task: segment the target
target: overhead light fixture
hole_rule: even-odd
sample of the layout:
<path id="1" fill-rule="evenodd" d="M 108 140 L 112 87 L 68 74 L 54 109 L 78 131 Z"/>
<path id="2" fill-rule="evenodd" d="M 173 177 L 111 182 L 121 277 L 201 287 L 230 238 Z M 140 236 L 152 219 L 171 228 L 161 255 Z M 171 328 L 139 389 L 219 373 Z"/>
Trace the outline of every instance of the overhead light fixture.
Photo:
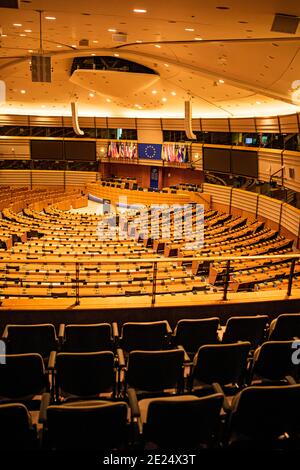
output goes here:
<path id="1" fill-rule="evenodd" d="M 162 47 L 158 44 L 156 44 L 155 46 L 156 48 L 160 48 Z"/>
<path id="2" fill-rule="evenodd" d="M 13 26 L 18 27 L 22 27 L 22 24 L 18 23 L 14 23 Z"/>
<path id="3" fill-rule="evenodd" d="M 224 84 L 226 82 L 222 79 L 220 79 L 218 80 L 220 84 Z"/>
<path id="4" fill-rule="evenodd" d="M 172 96 L 176 96 L 176 92 L 172 91 L 171 94 Z"/>
<path id="5" fill-rule="evenodd" d="M 262 103 L 260 101 L 256 101 L 256 104 L 260 105 Z"/>
<path id="6" fill-rule="evenodd" d="M 89 97 L 93 98 L 95 96 L 94 93 L 89 93 Z"/>
<path id="7" fill-rule="evenodd" d="M 96 54 L 95 53 L 91 53 L 91 56 L 96 56 Z"/>
<path id="8" fill-rule="evenodd" d="M 92 42 L 96 44 L 98 43 L 98 40 L 93 40 Z"/>
<path id="9" fill-rule="evenodd" d="M 194 28 L 185 28 L 185 31 L 191 32 L 195 31 Z"/>
<path id="10" fill-rule="evenodd" d="M 136 40 L 136 43 L 142 43 L 142 40 Z"/>
<path id="11" fill-rule="evenodd" d="M 152 94 L 157 94 L 157 90 L 152 90 Z"/>
<path id="12" fill-rule="evenodd" d="M 33 31 L 30 29 L 25 29 L 24 32 L 26 33 L 30 33 Z"/>
<path id="13" fill-rule="evenodd" d="M 119 57 L 119 54 L 117 53 L 114 54 L 115 57 Z"/>
<path id="14" fill-rule="evenodd" d="M 109 103 L 110 101 L 111 103 L 111 99 L 107 98 L 106 101 L 107 102 Z"/>
<path id="15" fill-rule="evenodd" d="M 200 41 L 203 39 L 199 37 L 195 37 L 194 40 L 196 41 Z"/>
<path id="16" fill-rule="evenodd" d="M 45 108 L 46 106 L 45 105 L 41 105 L 41 108 Z"/>
<path id="17" fill-rule="evenodd" d="M 74 45 L 70 45 L 72 46 L 70 47 L 77 48 L 77 45 L 73 44 Z"/>
<path id="18" fill-rule="evenodd" d="M 165 67 L 169 67 L 169 64 L 165 63 L 164 65 Z"/>
<path id="19" fill-rule="evenodd" d="M 22 33 L 18 36 L 23 37 L 25 37 L 28 36 L 24 33 Z"/>
<path id="20" fill-rule="evenodd" d="M 20 91 L 21 94 L 25 94 L 27 92 L 23 89 L 21 90 Z"/>
<path id="21" fill-rule="evenodd" d="M 58 48 L 62 48 L 64 46 L 60 45 L 55 46 Z"/>
<path id="22" fill-rule="evenodd" d="M 1 37 L 7 37 L 7 34 L 2 34 Z"/>
<path id="23" fill-rule="evenodd" d="M 107 32 L 115 32 L 118 30 L 111 28 L 107 30 L 109 31 Z"/>
<path id="24" fill-rule="evenodd" d="M 165 98 L 164 96 L 162 99 L 163 102 L 166 102 L 167 100 L 166 96 Z"/>
<path id="25" fill-rule="evenodd" d="M 56 20 L 56 17 L 52 16 L 45 16 L 45 19 L 50 20 Z"/>
<path id="26" fill-rule="evenodd" d="M 145 9 L 134 9 L 133 12 L 138 13 L 147 13 L 147 10 Z"/>

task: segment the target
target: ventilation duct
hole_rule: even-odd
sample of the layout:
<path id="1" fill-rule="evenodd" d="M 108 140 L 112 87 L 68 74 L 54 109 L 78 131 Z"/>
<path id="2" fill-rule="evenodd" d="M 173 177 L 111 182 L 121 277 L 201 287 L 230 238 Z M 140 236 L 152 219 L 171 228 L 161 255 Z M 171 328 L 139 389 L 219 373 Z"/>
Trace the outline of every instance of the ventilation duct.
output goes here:
<path id="1" fill-rule="evenodd" d="M 74 132 L 78 135 L 82 136 L 84 135 L 84 131 L 81 130 L 78 121 L 78 111 L 77 102 L 71 102 L 72 121 L 72 124 Z"/>

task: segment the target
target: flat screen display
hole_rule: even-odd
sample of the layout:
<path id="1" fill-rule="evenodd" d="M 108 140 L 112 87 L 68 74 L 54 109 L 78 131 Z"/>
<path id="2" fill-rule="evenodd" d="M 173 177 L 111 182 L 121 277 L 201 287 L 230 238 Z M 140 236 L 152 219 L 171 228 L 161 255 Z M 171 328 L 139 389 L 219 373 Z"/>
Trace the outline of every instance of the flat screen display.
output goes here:
<path id="1" fill-rule="evenodd" d="M 230 173 L 230 149 L 214 148 L 207 148 L 203 147 L 203 166 L 204 170 L 213 171 L 224 173 Z"/>
<path id="2" fill-rule="evenodd" d="M 64 142 L 65 150 L 65 156 L 66 160 L 73 161 L 96 161 L 96 143 L 88 141 L 89 142 L 85 142 L 78 140 Z"/>
<path id="3" fill-rule="evenodd" d="M 258 177 L 258 161 L 257 152 L 255 151 L 231 150 L 231 173 L 237 175 L 246 176 L 256 178 Z"/>
<path id="4" fill-rule="evenodd" d="M 60 141 L 55 140 L 51 141 L 47 140 L 31 140 L 31 158 L 35 160 L 44 160 L 42 159 L 51 160 L 64 160 L 63 142 L 62 140 Z"/>

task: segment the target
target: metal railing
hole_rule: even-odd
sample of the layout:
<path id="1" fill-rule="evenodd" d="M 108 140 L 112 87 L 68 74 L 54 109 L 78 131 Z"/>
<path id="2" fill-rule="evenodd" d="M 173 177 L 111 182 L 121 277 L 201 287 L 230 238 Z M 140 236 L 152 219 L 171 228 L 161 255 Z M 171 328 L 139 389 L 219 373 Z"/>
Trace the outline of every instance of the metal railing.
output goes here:
<path id="1" fill-rule="evenodd" d="M 149 279 L 152 283 L 150 290 L 146 295 L 151 296 L 151 306 L 155 307 L 157 295 L 157 288 L 159 265 L 163 263 L 168 263 L 179 266 L 197 262 L 206 264 L 219 262 L 226 263 L 222 267 L 226 271 L 221 273 L 225 282 L 219 292 L 221 293 L 221 300 L 226 302 L 228 299 L 228 293 L 230 286 L 231 267 L 233 262 L 257 261 L 262 260 L 270 261 L 285 262 L 290 263 L 289 270 L 285 277 L 287 280 L 286 297 L 290 297 L 292 293 L 293 281 L 296 275 L 295 270 L 296 263 L 300 260 L 300 253 L 292 253 L 292 254 L 244 256 L 218 256 L 208 257 L 204 256 L 186 257 L 137 258 L 124 257 L 96 257 L 85 259 L 68 260 L 62 256 L 55 256 L 51 257 L 34 255 L 35 259 L 0 259 L 0 269 L 3 273 L 3 265 L 6 265 L 6 270 L 13 270 L 15 266 L 28 265 L 42 265 L 45 273 L 45 266 L 61 265 L 73 266 L 75 276 L 72 288 L 76 294 L 69 296 L 65 296 L 61 295 L 60 297 L 75 297 L 75 305 L 79 305 L 81 297 L 81 275 L 83 271 L 82 267 L 89 267 L 88 273 L 97 274 L 90 268 L 105 265 L 124 265 L 129 264 L 138 267 L 142 264 L 147 265 L 152 265 L 151 279 Z M 6 294 L 1 285 L 5 283 L 5 277 L 2 284 L 0 279 L 0 300 L 4 298 L 27 297 L 55 297 L 55 295 L 38 295 L 26 294 L 26 283 L 31 282 L 24 280 L 25 290 L 22 294 Z M 18 268 L 18 278 L 22 280 L 22 275 Z M 26 275 L 30 277 L 30 270 L 26 269 Z M 96 297 L 99 295 L 95 294 L 86 297 Z M 104 297 L 110 297 L 110 295 L 104 295 Z M 56 281 L 49 281 L 50 284 Z"/>

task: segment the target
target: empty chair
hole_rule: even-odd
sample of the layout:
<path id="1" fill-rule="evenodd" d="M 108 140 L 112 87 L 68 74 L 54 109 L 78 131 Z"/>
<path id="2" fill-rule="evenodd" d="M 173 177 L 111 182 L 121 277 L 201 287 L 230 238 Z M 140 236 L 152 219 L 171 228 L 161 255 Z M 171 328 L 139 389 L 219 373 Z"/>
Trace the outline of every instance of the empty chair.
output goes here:
<path id="1" fill-rule="evenodd" d="M 198 350 L 200 346 L 207 344 L 213 344 L 218 342 L 218 337 L 219 317 L 212 317 L 214 318 L 200 319 L 185 319 L 179 320 L 174 331 L 173 338 L 173 342 L 177 345 L 182 345 L 186 352 L 191 355 L 195 354 Z"/>
<path id="2" fill-rule="evenodd" d="M 9 451 L 32 450 L 37 449 L 39 444 L 36 425 L 32 423 L 32 418 L 26 406 L 21 403 L 0 404 L 0 452 Z"/>
<path id="3" fill-rule="evenodd" d="M 58 399 L 62 399 L 84 397 L 94 397 L 99 396 L 102 392 L 115 394 L 116 380 L 116 371 L 114 365 L 114 354 L 109 350 L 104 352 L 74 353 L 61 353 L 57 354 L 55 367 L 56 371 L 55 377 L 56 387 L 56 394 Z"/>
<path id="4" fill-rule="evenodd" d="M 285 380 L 286 376 L 291 376 L 296 378 L 299 367 L 292 360 L 292 355 L 295 350 L 293 347 L 293 341 L 269 341 L 262 344 L 254 353 L 251 374 L 251 379 L 257 381 L 263 382 L 274 381 L 280 381 Z"/>
<path id="5" fill-rule="evenodd" d="M 112 403 L 100 400 L 93 401 L 82 401 L 49 406 L 46 411 L 46 417 L 41 421 L 44 423 L 43 434 L 44 447 L 53 450 L 105 450 L 125 447 L 128 442 L 129 426 L 127 418 L 128 412 L 128 405 L 124 402 L 116 402 Z"/>
<path id="6" fill-rule="evenodd" d="M 158 321 L 156 322 L 128 322 L 123 325 L 120 340 L 120 346 L 127 352 L 134 350 L 159 350 L 168 348 L 171 329 L 167 321 Z"/>
<path id="7" fill-rule="evenodd" d="M 28 401 L 33 399 L 36 395 L 40 395 L 49 389 L 48 377 L 45 373 L 44 363 L 42 358 L 39 354 L 33 353 L 32 354 L 8 355 L 5 356 L 5 364 L 1 359 L 4 357 L 0 357 L 0 400 L 5 401 L 10 400 L 17 401 L 21 400 Z"/>
<path id="8" fill-rule="evenodd" d="M 218 383 L 223 386 L 230 384 L 240 386 L 244 383 L 247 366 L 247 359 L 251 346 L 249 342 L 236 342 L 238 343 L 211 345 L 203 345 L 198 351 L 194 359 L 191 375 L 191 386 L 195 387 L 209 384 Z"/>
<path id="9" fill-rule="evenodd" d="M 182 387 L 184 355 L 184 351 L 180 349 L 174 349 L 176 350 L 160 351 L 133 351 L 129 353 L 128 362 L 126 373 L 126 385 L 138 391 L 155 392 L 161 392 L 167 389 L 179 389 Z"/>
<path id="10" fill-rule="evenodd" d="M 270 325 L 268 339 L 271 340 L 291 340 L 295 338 L 300 338 L 300 314 L 282 314 L 272 321 Z"/>
<path id="11" fill-rule="evenodd" d="M 219 438 L 220 416 L 224 397 L 222 393 L 216 393 L 203 397 L 198 397 L 192 394 L 167 397 L 162 397 L 142 400 L 138 403 L 145 447 L 155 444 L 157 447 L 170 450 L 196 449 L 202 447 L 210 448 L 216 446 Z"/>
<path id="12" fill-rule="evenodd" d="M 299 405 L 300 397 L 300 385 L 285 385 L 283 386 L 273 386 L 261 387 L 253 386 L 245 388 L 234 397 L 232 404 L 232 411 L 229 422 L 228 439 L 229 445 L 234 446 L 241 446 L 260 447 L 265 448 L 283 444 L 283 441 L 279 439 L 283 435 L 293 437 L 300 432 L 300 409 Z"/>
<path id="13" fill-rule="evenodd" d="M 251 347 L 254 348 L 258 346 L 263 340 L 265 336 L 265 333 L 268 322 L 268 316 L 246 316 L 242 317 L 232 317 L 228 319 L 223 335 L 222 340 L 223 343 L 233 343 L 239 341 L 248 341 L 251 343 Z"/>
<path id="14" fill-rule="evenodd" d="M 58 342 L 54 326 L 51 324 L 19 325 L 14 325 L 7 325 L 3 334 L 3 338 L 6 342 L 7 346 L 7 351 L 9 354 L 36 353 L 40 354 L 44 358 L 49 357 L 51 351 L 57 350 Z"/>
<path id="15" fill-rule="evenodd" d="M 109 323 L 103 323 L 101 324 L 79 324 L 61 325 L 59 335 L 63 340 L 63 350 L 67 352 L 89 352 L 113 350 L 114 346 L 115 328 L 113 336 L 112 327 Z"/>

